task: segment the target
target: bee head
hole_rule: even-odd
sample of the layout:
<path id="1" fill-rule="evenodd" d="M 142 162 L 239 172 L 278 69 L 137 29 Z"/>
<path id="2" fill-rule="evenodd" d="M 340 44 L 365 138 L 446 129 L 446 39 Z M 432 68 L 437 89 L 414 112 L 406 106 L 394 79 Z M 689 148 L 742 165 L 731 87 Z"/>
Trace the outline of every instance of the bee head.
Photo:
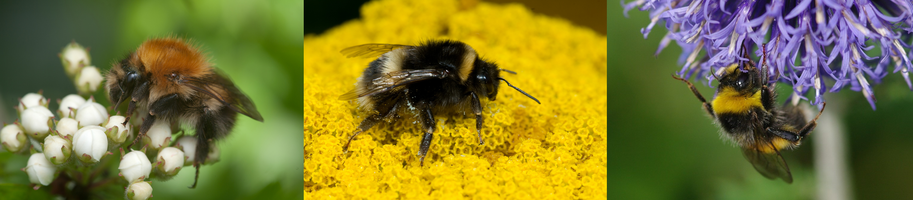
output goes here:
<path id="1" fill-rule="evenodd" d="M 472 76 L 473 81 L 469 84 L 472 84 L 472 88 L 476 89 L 476 93 L 484 96 L 491 100 L 495 100 L 498 92 L 499 82 L 498 84 L 500 70 L 495 63 L 487 62 L 481 60 L 477 60 L 474 64 L 474 68 L 477 69 Z"/>
<path id="2" fill-rule="evenodd" d="M 140 73 L 133 68 L 129 66 L 129 58 L 133 56 L 128 56 L 128 58 L 114 65 L 108 73 L 106 77 L 106 88 L 109 95 L 109 101 L 115 103 L 115 109 L 122 102 L 131 96 L 135 87 L 141 78 Z"/>
<path id="3" fill-rule="evenodd" d="M 494 63 L 477 60 L 475 63 L 475 68 L 480 70 L 474 71 L 473 81 L 470 83 L 473 89 L 475 87 L 478 94 L 484 94 L 491 100 L 495 100 L 498 92 L 499 82 L 497 81 L 504 81 L 509 86 L 520 92 L 530 98 L 541 104 L 537 99 L 518 88 L 512 85 L 505 79 L 500 76 L 500 72 L 502 71 L 513 74 L 517 74 L 515 72 L 497 67 Z"/>
<path id="4" fill-rule="evenodd" d="M 744 68 L 739 68 L 739 64 L 733 64 L 726 68 L 726 74 L 720 78 L 720 88 L 727 87 L 731 87 L 737 91 L 754 92 L 758 90 L 762 87 L 763 81 L 761 80 L 760 71 L 755 67 L 747 64 Z"/>

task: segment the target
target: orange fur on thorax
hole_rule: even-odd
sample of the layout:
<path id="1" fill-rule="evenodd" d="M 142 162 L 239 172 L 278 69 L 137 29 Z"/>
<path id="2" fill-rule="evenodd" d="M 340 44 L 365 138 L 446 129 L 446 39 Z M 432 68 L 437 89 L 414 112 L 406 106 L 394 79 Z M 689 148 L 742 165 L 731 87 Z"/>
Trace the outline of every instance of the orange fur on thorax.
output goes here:
<path id="1" fill-rule="evenodd" d="M 181 86 L 169 79 L 172 73 L 184 78 L 199 78 L 204 77 L 212 73 L 211 69 L 211 65 L 204 54 L 194 47 L 180 39 L 166 38 L 160 39 L 151 39 L 146 41 L 137 49 L 135 58 L 144 66 L 146 73 L 151 74 L 150 81 L 154 82 L 149 99 L 155 99 L 166 94 L 179 93 L 185 97 L 193 93 L 192 89 Z"/>

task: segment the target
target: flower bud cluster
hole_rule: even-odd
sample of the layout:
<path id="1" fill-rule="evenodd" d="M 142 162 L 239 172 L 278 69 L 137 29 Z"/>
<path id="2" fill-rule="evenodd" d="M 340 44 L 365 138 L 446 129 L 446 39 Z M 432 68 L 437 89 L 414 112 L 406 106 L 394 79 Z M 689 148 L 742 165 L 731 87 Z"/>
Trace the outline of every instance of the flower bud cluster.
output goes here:
<path id="1" fill-rule="evenodd" d="M 12 124 L 7 124 L 0 128 L 0 142 L 7 151 L 15 153 L 25 153 L 31 144 L 37 145 L 32 147 L 32 155 L 23 171 L 29 175 L 31 182 L 37 186 L 48 186 L 63 170 L 75 170 L 74 166 L 91 167 L 98 164 L 115 150 L 133 143 L 133 128 L 136 121 L 141 121 L 139 111 L 133 118 L 134 123 L 128 123 L 125 116 L 117 115 L 109 116 L 109 111 L 102 105 L 94 101 L 94 97 L 87 99 L 75 94 L 69 95 L 57 101 L 60 105 L 55 114 L 49 108 L 48 100 L 38 92 L 28 94 L 21 98 L 18 108 L 20 120 Z M 151 187 L 146 179 L 152 177 L 161 180 L 167 180 L 178 174 L 184 166 L 192 165 L 197 142 L 195 137 L 181 134 L 180 140 L 172 143 L 174 133 L 173 124 L 162 120 L 155 123 L 149 131 L 141 138 L 143 150 L 123 154 L 118 165 L 119 174 L 129 183 L 124 195 L 131 199 L 144 199 L 151 196 Z M 214 148 L 210 152 L 210 158 L 204 164 L 218 161 L 218 150 Z"/>
<path id="2" fill-rule="evenodd" d="M 122 144 L 130 133 L 131 125 L 123 125 L 124 116 L 108 116 L 108 112 L 102 105 L 95 102 L 93 97 L 87 100 L 80 96 L 73 94 L 57 101 L 60 105 L 55 114 L 60 116 L 59 120 L 49 108 L 49 100 L 40 93 L 28 93 L 20 99 L 16 107 L 19 112 L 19 120 L 11 124 L 5 124 L 0 130 L 0 142 L 5 150 L 15 153 L 27 153 L 26 149 L 31 149 L 32 156 L 23 171 L 29 174 L 31 182 L 37 185 L 49 185 L 57 175 L 59 170 L 71 169 L 70 166 L 93 166 L 106 156 L 110 154 L 109 149 L 116 148 L 115 144 Z M 111 143 L 108 139 L 109 135 L 114 138 Z M 101 127 L 102 124 L 109 124 L 105 127 Z"/>

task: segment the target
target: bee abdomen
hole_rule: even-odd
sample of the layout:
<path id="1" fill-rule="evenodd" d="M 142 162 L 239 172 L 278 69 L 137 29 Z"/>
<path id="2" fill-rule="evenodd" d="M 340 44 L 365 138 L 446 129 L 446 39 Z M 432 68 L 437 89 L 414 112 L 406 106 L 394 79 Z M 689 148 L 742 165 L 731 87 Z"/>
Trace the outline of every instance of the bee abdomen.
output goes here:
<path id="1" fill-rule="evenodd" d="M 752 121 L 755 121 L 754 116 L 746 113 L 717 113 L 717 118 L 719 122 L 721 127 L 728 133 L 734 135 L 750 134 L 754 132 L 756 128 Z"/>

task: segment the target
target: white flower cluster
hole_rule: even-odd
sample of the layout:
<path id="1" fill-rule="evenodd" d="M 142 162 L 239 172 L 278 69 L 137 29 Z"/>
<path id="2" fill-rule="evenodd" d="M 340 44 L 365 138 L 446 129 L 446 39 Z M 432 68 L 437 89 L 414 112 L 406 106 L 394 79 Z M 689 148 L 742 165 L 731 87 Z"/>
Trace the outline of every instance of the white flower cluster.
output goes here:
<path id="1" fill-rule="evenodd" d="M 48 186 L 62 170 L 75 169 L 75 166 L 94 166 L 114 151 L 132 143 L 134 123 L 125 123 L 126 117 L 118 115 L 109 116 L 107 109 L 92 98 L 86 99 L 73 93 L 58 101 L 60 105 L 55 114 L 48 109 L 49 101 L 40 93 L 30 93 L 21 98 L 17 109 L 20 113 L 18 122 L 3 126 L 0 130 L 0 142 L 7 151 L 15 153 L 27 153 L 30 144 L 34 144 L 31 156 L 23 169 L 29 176 L 32 184 Z M 156 123 L 146 136 L 140 139 L 144 143 L 141 151 L 132 150 L 121 157 L 119 165 L 120 174 L 129 184 L 124 194 L 130 199 L 145 199 L 151 196 L 151 186 L 145 180 L 150 177 L 151 172 L 155 172 L 154 177 L 161 180 L 168 180 L 177 174 L 183 166 L 188 166 L 192 164 L 197 141 L 195 137 L 189 136 L 182 137 L 172 145 L 172 136 L 174 132 L 169 123 Z M 147 149 L 155 159 L 153 165 L 146 153 Z M 132 121 L 142 121 L 138 117 Z M 212 155 L 214 160 L 219 155 Z"/>
<path id="2" fill-rule="evenodd" d="M 74 41 L 67 45 L 59 55 L 60 58 L 67 74 L 74 82 L 80 94 L 85 95 L 89 95 L 97 90 L 101 84 L 103 78 L 98 68 L 91 65 L 89 51 Z"/>
<path id="3" fill-rule="evenodd" d="M 23 171 L 27 173 L 30 181 L 36 188 L 49 185 L 61 174 L 71 175 L 85 172 L 86 167 L 102 170 L 109 169 L 108 162 L 100 162 L 118 149 L 122 154 L 118 165 L 119 175 L 126 180 L 125 199 L 147 199 L 151 197 L 152 187 L 146 180 L 151 177 L 161 180 L 168 180 L 177 174 L 182 167 L 193 165 L 197 141 L 195 137 L 182 134 L 174 140 L 175 125 L 163 120 L 157 121 L 143 138 L 135 139 L 132 127 L 137 127 L 144 121 L 147 111 L 140 108 L 131 117 L 133 123 L 127 123 L 125 116 L 115 115 L 109 116 L 110 111 L 95 101 L 94 97 L 84 98 L 97 91 L 104 79 L 98 69 L 91 65 L 88 51 L 73 41 L 59 55 L 68 76 L 73 80 L 79 93 L 69 95 L 57 101 L 59 105 L 55 113 L 49 109 L 49 99 L 45 98 L 41 92 L 27 94 L 20 99 L 16 107 L 19 119 L 12 124 L 4 124 L 0 131 L 0 143 L 8 152 L 30 156 Z M 210 151 L 207 159 L 203 164 L 213 163 L 218 160 L 218 149 L 213 147 Z M 126 154 L 123 147 L 132 145 L 136 141 L 142 141 L 141 150 L 130 149 Z"/>
<path id="4" fill-rule="evenodd" d="M 18 153 L 23 153 L 30 144 L 34 144 L 33 149 L 39 153 L 33 153 L 23 171 L 27 172 L 32 183 L 43 185 L 49 185 L 57 174 L 57 170 L 73 163 L 70 158 L 75 155 L 82 165 L 93 165 L 109 154 L 109 147 L 105 129 L 99 126 L 109 118 L 107 111 L 103 106 L 95 102 L 93 98 L 87 100 L 78 95 L 70 95 L 59 101 L 58 115 L 62 116 L 61 120 L 56 120 L 55 114 L 48 109 L 49 101 L 40 93 L 30 93 L 21 98 L 19 104 L 16 108 L 19 112 L 19 121 L 4 126 L 0 131 L 0 142 L 7 151 Z M 123 137 L 130 134 L 128 131 L 121 131 L 118 136 Z M 117 135 L 116 131 L 108 131 L 113 135 Z"/>

